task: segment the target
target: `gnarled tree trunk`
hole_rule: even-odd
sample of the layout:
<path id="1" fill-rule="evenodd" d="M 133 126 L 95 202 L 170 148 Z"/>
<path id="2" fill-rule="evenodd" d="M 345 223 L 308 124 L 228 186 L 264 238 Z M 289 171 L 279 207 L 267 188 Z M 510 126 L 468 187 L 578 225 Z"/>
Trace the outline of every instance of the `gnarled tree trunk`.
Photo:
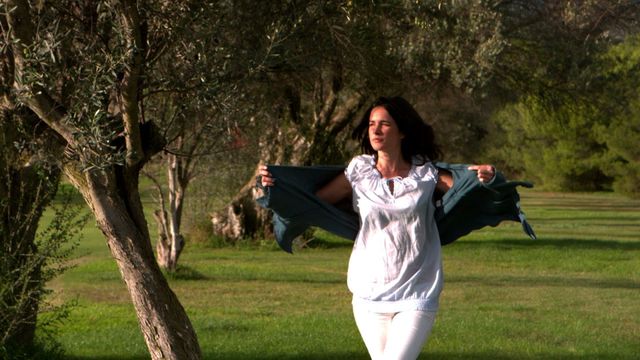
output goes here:
<path id="1" fill-rule="evenodd" d="M 199 359 L 201 355 L 196 335 L 184 309 L 169 286 L 160 269 L 154 256 L 138 192 L 138 174 L 128 174 L 121 168 L 114 168 L 112 172 L 107 173 L 96 171 L 92 171 L 83 176 L 70 166 L 66 166 L 65 172 L 81 192 L 94 213 L 99 227 L 105 236 L 109 247 L 132 299 L 143 335 L 153 359 Z"/>
<path id="2" fill-rule="evenodd" d="M 344 163 L 349 155 L 345 150 L 347 138 L 343 132 L 355 119 L 367 100 L 366 96 L 356 93 L 350 94 L 345 101 L 339 102 L 342 89 L 339 81 L 334 81 L 331 90 L 324 98 L 318 108 L 313 110 L 311 115 L 305 113 L 308 123 L 304 123 L 304 117 L 300 113 L 299 95 L 291 96 L 290 112 L 292 120 L 287 129 L 275 129 L 275 133 L 266 133 L 261 143 L 262 162 L 271 164 L 310 165 Z M 232 240 L 236 240 L 247 237 L 266 236 L 272 234 L 271 216 L 268 211 L 258 206 L 255 200 L 262 193 L 255 189 L 255 179 L 252 178 L 237 194 L 230 204 L 212 214 L 211 219 L 214 234 Z"/>
<path id="3" fill-rule="evenodd" d="M 258 236 L 267 236 L 272 234 L 271 218 L 268 211 L 256 205 L 255 201 L 261 194 L 255 187 L 255 178 L 246 183 L 234 198 L 231 203 L 221 210 L 213 214 L 211 219 L 214 233 L 217 235 L 233 241 L 245 238 L 252 238 Z"/>

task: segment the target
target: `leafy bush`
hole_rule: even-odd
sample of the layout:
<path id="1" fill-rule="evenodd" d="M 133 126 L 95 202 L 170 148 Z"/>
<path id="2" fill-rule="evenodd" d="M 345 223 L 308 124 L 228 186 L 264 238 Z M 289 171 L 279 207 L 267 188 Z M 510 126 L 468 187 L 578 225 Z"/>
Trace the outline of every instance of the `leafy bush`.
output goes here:
<path id="1" fill-rule="evenodd" d="M 54 337 L 56 327 L 68 317 L 70 309 L 74 306 L 74 302 L 55 305 L 46 301 L 46 296 L 52 292 L 45 287 L 46 283 L 70 267 L 68 260 L 78 241 L 79 232 L 87 221 L 88 215 L 84 214 L 81 205 L 72 205 L 73 197 L 68 191 L 59 195 L 60 203 L 50 207 L 53 215 L 49 224 L 36 235 L 33 246 L 23 247 L 3 247 L 0 259 L 0 299 L 4 300 L 0 304 L 0 359 L 32 359 L 37 358 L 48 359 L 60 357 L 62 352 Z M 13 341 L 24 326 L 35 326 L 36 319 L 39 326 L 38 338 L 31 344 L 26 345 Z M 27 248 L 28 252 L 23 251 Z"/>

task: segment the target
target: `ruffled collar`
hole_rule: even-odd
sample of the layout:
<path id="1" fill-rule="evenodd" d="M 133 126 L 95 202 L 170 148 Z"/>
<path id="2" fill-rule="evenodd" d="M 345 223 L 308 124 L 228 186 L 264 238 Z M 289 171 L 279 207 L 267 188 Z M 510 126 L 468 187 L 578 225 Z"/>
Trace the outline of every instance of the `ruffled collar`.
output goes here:
<path id="1" fill-rule="evenodd" d="M 362 171 L 364 176 L 368 178 L 375 178 L 383 180 L 387 180 L 398 179 L 402 180 L 409 179 L 418 180 L 423 179 L 430 169 L 430 161 L 424 161 L 416 157 L 413 157 L 411 167 L 406 177 L 401 177 L 399 176 L 388 179 L 383 178 L 381 174 L 378 170 L 376 166 L 376 160 L 374 155 L 363 155 L 366 165 Z"/>
<path id="2" fill-rule="evenodd" d="M 363 155 L 365 165 L 360 170 L 363 177 L 368 179 L 375 184 L 374 188 L 381 189 L 387 194 L 394 197 L 398 197 L 417 188 L 418 186 L 418 181 L 427 179 L 437 176 L 432 171 L 432 176 L 429 176 L 429 172 L 433 167 L 429 166 L 430 162 L 424 162 L 419 159 L 414 157 L 412 161 L 412 165 L 410 170 L 406 177 L 383 178 L 381 174 L 376 167 L 376 158 L 372 155 Z M 393 181 L 394 185 L 394 191 L 391 193 L 388 182 Z"/>

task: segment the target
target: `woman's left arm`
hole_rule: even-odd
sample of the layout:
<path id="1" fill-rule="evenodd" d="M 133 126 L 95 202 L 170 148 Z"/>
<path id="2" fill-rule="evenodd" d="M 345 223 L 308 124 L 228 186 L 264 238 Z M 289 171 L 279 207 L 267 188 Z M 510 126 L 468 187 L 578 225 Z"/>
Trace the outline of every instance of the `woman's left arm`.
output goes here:
<path id="1" fill-rule="evenodd" d="M 489 183 L 494 179 L 495 175 L 495 167 L 491 165 L 485 164 L 481 165 L 473 165 L 468 167 L 469 170 L 477 171 L 477 176 L 480 181 L 484 183 Z"/>

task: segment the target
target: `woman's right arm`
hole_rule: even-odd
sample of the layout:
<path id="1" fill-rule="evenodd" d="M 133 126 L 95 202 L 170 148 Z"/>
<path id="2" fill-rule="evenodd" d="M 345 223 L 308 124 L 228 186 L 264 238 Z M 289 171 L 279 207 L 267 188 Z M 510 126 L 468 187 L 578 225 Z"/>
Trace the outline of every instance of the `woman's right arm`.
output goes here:
<path id="1" fill-rule="evenodd" d="M 351 197 L 352 193 L 352 189 L 351 185 L 348 181 L 344 173 L 341 173 L 338 175 L 328 183 L 318 190 L 316 192 L 316 196 L 325 201 L 331 204 L 335 204 L 346 198 Z"/>
<path id="2" fill-rule="evenodd" d="M 343 172 L 341 173 L 328 183 L 318 190 L 316 192 L 316 196 L 325 201 L 331 204 L 335 204 L 346 198 L 351 196 L 352 188 Z M 259 173 L 261 176 L 261 182 L 263 186 L 274 186 L 276 182 L 276 179 L 272 177 L 272 174 L 268 172 L 268 167 L 262 164 L 259 168 Z"/>

